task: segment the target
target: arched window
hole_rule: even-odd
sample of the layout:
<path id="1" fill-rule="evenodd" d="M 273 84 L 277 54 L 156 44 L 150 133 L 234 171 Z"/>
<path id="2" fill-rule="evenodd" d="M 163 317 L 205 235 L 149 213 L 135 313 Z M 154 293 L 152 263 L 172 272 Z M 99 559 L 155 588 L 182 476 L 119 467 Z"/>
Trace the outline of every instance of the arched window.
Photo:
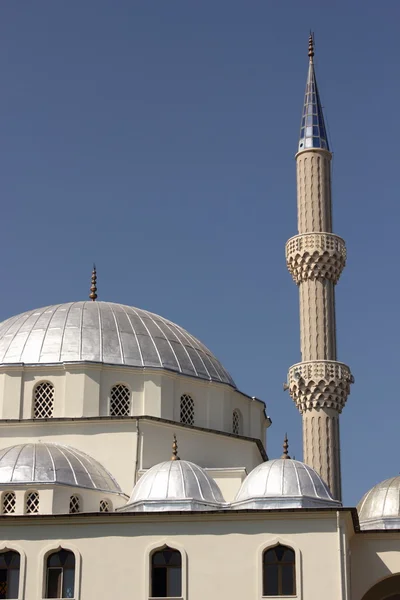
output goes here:
<path id="1" fill-rule="evenodd" d="M 17 599 L 19 595 L 20 563 L 20 556 L 18 552 L 12 551 L 0 552 L 0 599 Z"/>
<path id="2" fill-rule="evenodd" d="M 47 559 L 46 588 L 46 598 L 60 598 L 65 599 L 70 598 L 74 598 L 75 576 L 75 556 L 73 552 L 62 549 L 57 552 L 50 554 Z"/>
<path id="3" fill-rule="evenodd" d="M 70 498 L 69 509 L 69 513 L 73 514 L 75 513 L 79 513 L 80 511 L 80 500 L 78 496 L 76 495 L 72 495 Z"/>
<path id="4" fill-rule="evenodd" d="M 180 552 L 167 546 L 162 549 L 154 552 L 151 558 L 151 597 L 156 598 L 172 598 L 181 597 L 182 589 L 182 560 Z"/>
<path id="5" fill-rule="evenodd" d="M 241 415 L 239 411 L 240 410 L 235 409 L 232 414 L 232 432 L 237 435 L 241 434 Z"/>
<path id="6" fill-rule="evenodd" d="M 99 508 L 99 512 L 103 513 L 108 512 L 106 513 L 111 512 L 110 507 L 110 502 L 106 499 L 102 499 L 100 502 Z"/>
<path id="7" fill-rule="evenodd" d="M 53 416 L 54 400 L 54 387 L 51 383 L 47 382 L 42 382 L 37 385 L 34 390 L 34 415 L 33 415 L 35 419 L 50 418 Z"/>
<path id="8" fill-rule="evenodd" d="M 16 496 L 14 492 L 5 492 L 2 499 L 2 513 L 5 514 L 10 514 L 15 513 L 16 503 Z M 1 599 L 1 595 L 0 593 L 0 597 Z"/>
<path id="9" fill-rule="evenodd" d="M 194 425 L 194 401 L 191 396 L 187 394 L 183 394 L 180 399 L 180 422 L 185 424 Z"/>
<path id="10" fill-rule="evenodd" d="M 119 384 L 112 387 L 110 394 L 110 416 L 130 416 L 131 393 L 128 387 L 121 384 Z"/>
<path id="11" fill-rule="evenodd" d="M 265 551 L 263 555 L 263 596 L 277 596 L 296 595 L 295 567 L 295 553 L 292 548 L 279 544 L 278 545 Z"/>
<path id="12" fill-rule="evenodd" d="M 26 497 L 26 513 L 29 514 L 35 514 L 39 513 L 39 493 L 35 491 L 31 492 L 29 492 Z"/>

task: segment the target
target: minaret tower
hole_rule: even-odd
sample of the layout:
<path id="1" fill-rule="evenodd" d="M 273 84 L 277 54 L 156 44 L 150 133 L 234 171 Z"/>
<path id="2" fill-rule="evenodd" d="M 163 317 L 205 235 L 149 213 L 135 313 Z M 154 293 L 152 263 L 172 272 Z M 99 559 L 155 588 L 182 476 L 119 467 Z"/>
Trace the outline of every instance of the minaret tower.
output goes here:
<path id="1" fill-rule="evenodd" d="M 288 269 L 299 289 L 300 309 L 301 362 L 289 368 L 287 388 L 302 416 L 303 424 L 303 460 L 317 471 L 327 483 L 336 499 L 341 500 L 341 485 L 339 416 L 345 404 L 353 379 L 349 367 L 337 361 L 336 343 L 335 286 L 345 265 L 346 251 L 344 240 L 332 233 L 331 194 L 331 158 L 314 68 L 314 50 L 313 35 L 309 37 L 309 66 L 298 150 L 296 155 L 297 171 L 297 195 L 298 235 L 289 239 L 286 245 L 286 260 Z"/>

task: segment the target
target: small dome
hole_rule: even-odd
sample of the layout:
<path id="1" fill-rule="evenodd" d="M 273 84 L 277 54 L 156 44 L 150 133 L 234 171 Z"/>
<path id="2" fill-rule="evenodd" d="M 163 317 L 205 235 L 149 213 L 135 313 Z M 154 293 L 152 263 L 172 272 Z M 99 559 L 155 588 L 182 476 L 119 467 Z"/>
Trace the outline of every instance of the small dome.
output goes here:
<path id="1" fill-rule="evenodd" d="M 109 472 L 96 460 L 84 453 L 71 447 L 52 443 L 28 443 L 10 447 L 0 450 L 0 485 L 5 484 L 17 485 L 22 484 L 36 485 L 45 484 L 58 484 L 84 488 L 111 493 L 122 494 L 121 489 Z"/>
<path id="2" fill-rule="evenodd" d="M 88 302 L 83 301 L 51 306 L 29 311 L 10 318 L 0 324 L 0 365 L 20 363 L 29 364 L 55 364 L 73 362 L 95 362 L 113 365 L 125 365 L 135 367 L 160 368 L 202 379 L 225 383 L 235 387 L 233 379 L 207 347 L 181 327 L 160 316 L 137 308 L 109 302 Z"/>
<path id="3" fill-rule="evenodd" d="M 223 507 L 225 501 L 217 484 L 202 468 L 195 464 L 184 460 L 171 460 L 156 465 L 149 469 L 139 480 L 133 489 L 129 502 L 122 510 L 142 512 L 151 511 L 180 511 L 213 510 Z"/>
<path id="4" fill-rule="evenodd" d="M 357 507 L 361 529 L 365 530 L 370 529 L 400 529 L 400 476 L 396 476 L 379 483 L 365 494 Z"/>
<path id="5" fill-rule="evenodd" d="M 341 503 L 333 499 L 327 486 L 316 471 L 304 463 L 290 459 L 276 459 L 263 463 L 255 468 L 245 479 L 231 508 L 240 509 L 304 508 L 341 506 Z"/>

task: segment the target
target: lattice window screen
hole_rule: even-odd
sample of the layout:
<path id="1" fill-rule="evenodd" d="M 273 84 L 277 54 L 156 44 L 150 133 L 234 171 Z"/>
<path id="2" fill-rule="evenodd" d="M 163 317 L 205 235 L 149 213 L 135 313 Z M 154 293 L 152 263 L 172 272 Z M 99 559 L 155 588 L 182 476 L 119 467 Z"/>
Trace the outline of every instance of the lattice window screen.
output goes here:
<path id="1" fill-rule="evenodd" d="M 6 492 L 3 497 L 2 506 L 2 513 L 5 514 L 10 514 L 15 513 L 16 503 L 16 497 L 14 492 Z"/>
<path id="2" fill-rule="evenodd" d="M 240 430 L 241 428 L 241 421 L 239 412 L 236 410 L 233 411 L 232 420 L 232 431 L 233 433 L 238 435 L 242 432 Z"/>
<path id="3" fill-rule="evenodd" d="M 38 492 L 29 492 L 26 498 L 26 513 L 30 514 L 34 514 L 39 512 L 39 496 Z"/>
<path id="4" fill-rule="evenodd" d="M 80 501 L 78 496 L 74 495 L 70 497 L 69 509 L 69 513 L 73 514 L 75 513 L 79 513 L 80 511 Z"/>
<path id="5" fill-rule="evenodd" d="M 101 513 L 110 512 L 110 505 L 108 501 L 109 500 L 103 499 L 100 502 L 100 507 L 99 505 L 100 511 Z"/>
<path id="6" fill-rule="evenodd" d="M 130 404 L 131 394 L 129 389 L 127 386 L 120 384 L 114 386 L 111 390 L 110 397 L 110 416 L 130 416 Z"/>
<path id="7" fill-rule="evenodd" d="M 46 418 L 50 418 L 53 416 L 54 400 L 54 386 L 48 382 L 44 382 L 37 385 L 34 391 L 34 418 L 37 419 Z"/>
<path id="8" fill-rule="evenodd" d="M 191 396 L 187 394 L 182 394 L 180 401 L 180 421 L 181 423 L 193 425 L 194 423 L 194 401 Z"/>

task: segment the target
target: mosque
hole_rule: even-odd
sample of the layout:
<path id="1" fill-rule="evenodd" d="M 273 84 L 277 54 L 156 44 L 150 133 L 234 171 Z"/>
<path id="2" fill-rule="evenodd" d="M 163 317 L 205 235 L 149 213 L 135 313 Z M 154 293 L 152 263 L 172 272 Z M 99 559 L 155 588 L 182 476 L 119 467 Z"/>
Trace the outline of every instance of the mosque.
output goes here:
<path id="1" fill-rule="evenodd" d="M 229 373 L 205 345 L 181 327 L 167 319 L 138 308 L 97 300 L 97 275 L 94 269 L 89 299 L 31 310 L 0 323 L 0 598 L 27 600 L 55 598 L 82 600 L 146 600 L 164 598 L 186 600 L 256 600 L 285 597 L 306 600 L 400 600 L 400 476 L 396 475 L 367 491 L 357 507 L 342 507 L 339 420 L 354 380 L 349 367 L 336 359 L 335 287 L 346 262 L 345 240 L 332 232 L 331 201 L 331 156 L 315 74 L 313 40 L 310 36 L 308 74 L 296 161 L 297 173 L 298 234 L 286 244 L 286 265 L 298 288 L 300 300 L 301 361 L 289 368 L 286 388 L 303 418 L 303 463 L 290 458 L 286 438 L 281 458 L 268 458 L 266 448 L 267 429 L 271 424 L 263 402 L 240 391 Z"/>

